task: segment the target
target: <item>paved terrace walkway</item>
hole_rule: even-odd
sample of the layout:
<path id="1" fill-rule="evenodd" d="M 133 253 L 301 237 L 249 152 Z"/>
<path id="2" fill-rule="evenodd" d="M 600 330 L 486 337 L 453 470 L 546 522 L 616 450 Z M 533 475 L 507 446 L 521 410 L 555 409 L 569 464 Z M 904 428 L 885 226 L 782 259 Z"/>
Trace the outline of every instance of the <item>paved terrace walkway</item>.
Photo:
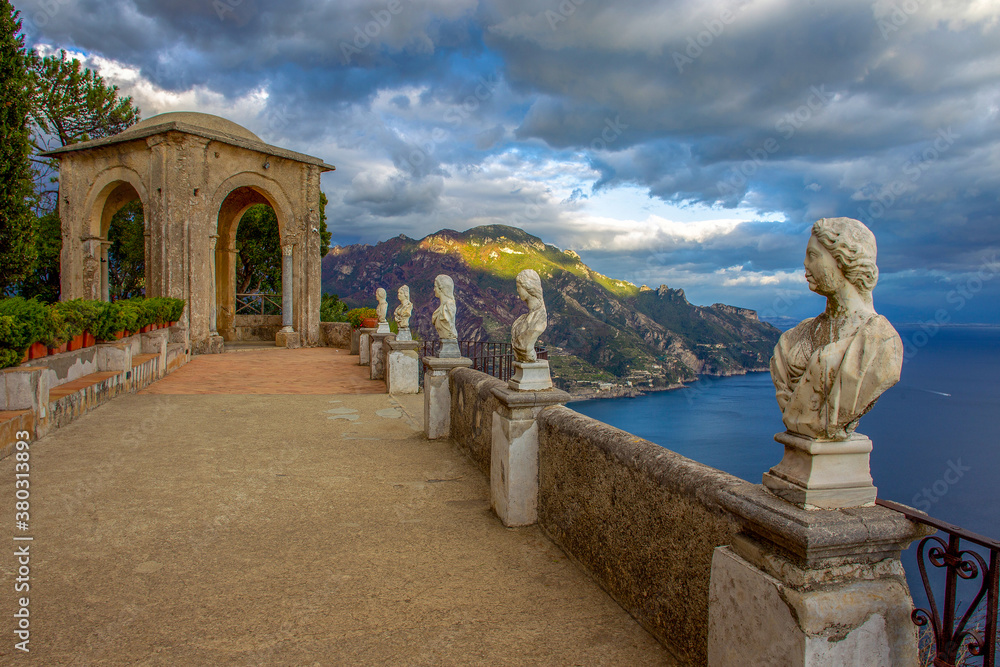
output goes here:
<path id="1" fill-rule="evenodd" d="M 356 358 L 331 349 L 252 351 L 200 357 L 142 393 L 118 398 L 35 443 L 31 449 L 31 654 L 15 653 L 13 629 L 15 560 L 8 547 L 0 558 L 0 665 L 38 665 L 624 665 L 673 664 L 666 652 L 536 528 L 506 530 L 489 509 L 487 480 L 450 442 L 429 442 L 422 437 L 422 396 L 358 395 L 385 389 L 365 379 Z M 0 460 L 0 520 L 13 534 L 14 458 Z"/>

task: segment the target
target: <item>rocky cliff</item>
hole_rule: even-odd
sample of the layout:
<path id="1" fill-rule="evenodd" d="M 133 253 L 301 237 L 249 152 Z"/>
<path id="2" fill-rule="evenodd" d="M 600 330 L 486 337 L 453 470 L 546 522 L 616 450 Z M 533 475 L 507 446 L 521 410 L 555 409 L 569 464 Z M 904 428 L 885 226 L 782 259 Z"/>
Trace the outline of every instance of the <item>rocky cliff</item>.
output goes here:
<path id="1" fill-rule="evenodd" d="M 765 369 L 780 330 L 758 320 L 755 311 L 721 304 L 701 308 L 688 302 L 682 290 L 664 286 L 654 289 L 601 275 L 586 266 L 575 252 L 562 250 L 517 228 L 494 225 L 457 232 L 446 229 L 419 240 L 401 236 L 374 245 L 335 246 L 323 260 L 323 290 L 337 294 L 352 306 L 374 305 L 374 290 L 381 285 L 390 293 L 390 311 L 398 303 L 394 292 L 400 285 L 409 284 L 414 308 L 411 325 L 422 339 L 436 337 L 429 319 L 438 302 L 433 297 L 433 279 L 439 272 L 451 275 L 456 285 L 459 336 L 464 340 L 508 341 L 512 320 L 527 310 L 515 294 L 514 277 L 523 268 L 534 268 L 542 278 L 550 325 L 540 340 L 549 350 L 553 374 L 563 386 L 596 386 L 601 383 L 662 387 L 702 374 L 725 375 Z"/>

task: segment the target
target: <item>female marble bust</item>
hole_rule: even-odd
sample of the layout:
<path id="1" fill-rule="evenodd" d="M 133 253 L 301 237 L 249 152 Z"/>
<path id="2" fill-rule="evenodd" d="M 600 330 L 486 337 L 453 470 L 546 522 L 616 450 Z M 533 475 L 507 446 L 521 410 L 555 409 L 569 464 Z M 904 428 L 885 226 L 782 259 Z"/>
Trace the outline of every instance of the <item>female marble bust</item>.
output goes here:
<path id="1" fill-rule="evenodd" d="M 398 290 L 397 295 L 400 303 L 394 311 L 394 317 L 399 329 L 409 329 L 409 320 L 412 314 L 413 306 L 410 300 L 408 285 L 403 285 Z"/>
<path id="2" fill-rule="evenodd" d="M 376 291 L 377 306 L 376 310 L 379 322 L 382 323 L 387 321 L 386 317 L 387 315 L 388 306 L 386 292 L 384 288 L 379 287 Z"/>
<path id="3" fill-rule="evenodd" d="M 872 408 L 879 395 L 899 381 L 902 362 L 902 342 L 891 324 L 874 310 L 872 296 L 878 277 L 875 236 L 863 223 L 849 218 L 824 218 L 814 224 L 804 260 L 805 276 L 811 290 L 827 298 L 827 309 L 818 316 L 804 321 L 781 336 L 771 359 L 771 374 L 784 424 L 789 432 L 821 440 L 845 440 L 853 433 L 859 418 Z"/>
<path id="4" fill-rule="evenodd" d="M 432 322 L 441 340 L 457 340 L 458 336 L 456 326 L 456 304 L 454 294 L 454 283 L 450 276 L 442 274 L 435 277 L 434 288 L 434 294 L 440 301 L 440 305 L 432 315 Z"/>
<path id="5" fill-rule="evenodd" d="M 532 269 L 524 269 L 516 276 L 516 284 L 519 297 L 528 305 L 529 312 L 517 318 L 513 324 L 511 332 L 512 342 L 516 361 L 524 363 L 537 361 L 537 356 L 534 348 L 538 338 L 547 326 L 547 314 L 543 299 L 541 280 L 537 272 Z"/>

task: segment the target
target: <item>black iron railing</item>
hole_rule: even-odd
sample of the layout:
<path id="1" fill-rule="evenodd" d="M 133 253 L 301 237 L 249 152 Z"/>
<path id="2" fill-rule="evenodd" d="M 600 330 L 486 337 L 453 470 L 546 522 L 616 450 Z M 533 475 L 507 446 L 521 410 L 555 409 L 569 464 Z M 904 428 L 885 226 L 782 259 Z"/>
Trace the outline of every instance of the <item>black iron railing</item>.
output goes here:
<path id="1" fill-rule="evenodd" d="M 917 626 L 930 626 L 934 641 L 934 667 L 955 667 L 961 647 L 967 644 L 970 655 L 983 657 L 983 667 L 996 667 L 998 647 L 997 635 L 998 607 L 1000 603 L 1000 542 L 916 512 L 912 509 L 894 502 L 878 499 L 877 504 L 904 514 L 909 520 L 930 526 L 948 535 L 947 541 L 935 535 L 923 538 L 918 545 L 917 562 L 930 609 L 916 608 L 910 615 Z M 970 581 L 980 577 L 981 581 L 978 591 L 960 617 L 957 607 L 957 585 L 959 579 Z M 936 568 L 945 568 L 945 584 L 943 608 L 939 610 L 927 573 L 927 561 Z M 985 623 L 983 628 L 970 627 L 969 623 L 985 600 Z M 962 547 L 961 540 L 982 547 L 989 551 L 989 565 L 979 552 Z"/>
<path id="2" fill-rule="evenodd" d="M 282 314 L 282 294 L 258 293 L 236 293 L 236 314 L 274 315 L 278 315 Z"/>
<path id="3" fill-rule="evenodd" d="M 474 369 L 506 381 L 510 379 L 513 373 L 513 349 L 510 343 L 501 343 L 478 341 L 458 341 L 459 348 L 462 356 L 472 359 Z M 441 344 L 440 340 L 423 341 L 420 351 L 420 356 L 436 356 L 440 350 Z M 536 353 L 539 360 L 548 360 L 547 349 L 536 347 Z"/>

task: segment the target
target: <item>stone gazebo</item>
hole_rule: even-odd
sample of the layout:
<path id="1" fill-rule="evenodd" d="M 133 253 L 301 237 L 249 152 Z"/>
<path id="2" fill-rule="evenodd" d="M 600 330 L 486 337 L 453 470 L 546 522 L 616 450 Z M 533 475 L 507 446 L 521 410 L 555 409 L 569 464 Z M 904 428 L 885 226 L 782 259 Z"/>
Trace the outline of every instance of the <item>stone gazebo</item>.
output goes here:
<path id="1" fill-rule="evenodd" d="M 266 144 L 242 126 L 217 116 L 191 112 L 172 112 L 149 118 L 112 137 L 75 144 L 44 154 L 60 160 L 59 209 L 62 227 L 61 290 L 62 299 L 83 298 L 108 300 L 108 230 L 112 216 L 127 202 L 138 199 L 142 204 L 145 223 L 145 295 L 184 298 L 188 304 L 184 318 L 194 353 L 222 351 L 224 341 L 236 338 L 236 231 L 241 217 L 251 205 L 262 203 L 272 206 L 278 221 L 283 264 L 283 329 L 278 340 L 299 338 L 302 345 L 320 344 L 321 259 L 319 225 L 320 175 L 335 168 L 319 159 Z"/>

